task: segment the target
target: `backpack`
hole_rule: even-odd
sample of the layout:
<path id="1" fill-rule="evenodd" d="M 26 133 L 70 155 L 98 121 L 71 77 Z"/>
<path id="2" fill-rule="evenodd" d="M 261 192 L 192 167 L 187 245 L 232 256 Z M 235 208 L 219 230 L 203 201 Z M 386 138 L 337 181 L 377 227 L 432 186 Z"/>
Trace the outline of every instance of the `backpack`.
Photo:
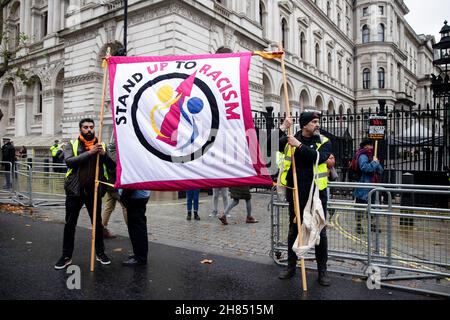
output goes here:
<path id="1" fill-rule="evenodd" d="M 350 182 L 359 182 L 360 179 L 362 174 L 360 169 L 359 167 L 358 160 L 355 155 L 351 161 L 348 168 L 348 178 Z"/>

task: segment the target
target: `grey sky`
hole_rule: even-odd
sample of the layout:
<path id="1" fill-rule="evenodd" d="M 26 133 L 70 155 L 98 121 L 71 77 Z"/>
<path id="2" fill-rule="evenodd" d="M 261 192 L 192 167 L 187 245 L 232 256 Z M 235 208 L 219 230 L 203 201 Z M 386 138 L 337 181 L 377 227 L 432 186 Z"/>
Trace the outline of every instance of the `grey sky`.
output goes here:
<path id="1" fill-rule="evenodd" d="M 448 20 L 450 26 L 450 0 L 403 0 L 410 11 L 405 17 L 408 22 L 417 34 L 430 34 L 435 36 L 436 42 L 440 42 L 440 36 L 439 32 L 443 25 L 444 20 Z"/>

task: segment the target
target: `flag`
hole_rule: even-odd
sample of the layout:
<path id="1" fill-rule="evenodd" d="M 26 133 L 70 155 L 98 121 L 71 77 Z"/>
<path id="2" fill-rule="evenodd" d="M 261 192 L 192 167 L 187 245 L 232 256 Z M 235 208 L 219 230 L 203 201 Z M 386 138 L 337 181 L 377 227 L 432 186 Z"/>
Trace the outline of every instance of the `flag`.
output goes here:
<path id="1" fill-rule="evenodd" d="M 108 61 L 111 104 L 116 142 L 117 172 L 116 187 L 121 188 L 157 190 L 169 191 L 244 185 L 260 185 L 271 186 L 272 182 L 261 156 L 258 142 L 252 119 L 248 85 L 248 74 L 252 52 L 245 53 L 181 56 L 135 57 L 110 57 Z"/>

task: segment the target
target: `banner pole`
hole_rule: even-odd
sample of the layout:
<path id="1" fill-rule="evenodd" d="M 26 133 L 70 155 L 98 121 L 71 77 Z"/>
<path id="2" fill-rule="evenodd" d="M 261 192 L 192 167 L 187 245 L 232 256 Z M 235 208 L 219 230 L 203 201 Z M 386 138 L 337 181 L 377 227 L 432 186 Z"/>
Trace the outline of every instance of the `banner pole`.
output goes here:
<path id="1" fill-rule="evenodd" d="M 378 140 L 375 140 L 374 153 L 374 157 L 379 157 L 377 156 L 378 148 Z"/>
<path id="2" fill-rule="evenodd" d="M 99 177 L 99 173 L 100 153 L 97 153 L 96 163 L 95 178 L 94 198 L 93 205 L 92 230 L 91 253 L 90 268 L 91 273 L 94 271 L 95 251 L 96 225 L 97 210 L 98 192 L 99 183 L 98 179 Z M 106 56 L 102 60 L 102 67 L 104 70 L 102 96 L 100 112 L 100 122 L 98 134 L 98 143 L 102 143 L 102 135 L 104 112 L 104 107 L 106 95 L 106 86 L 108 73 L 108 60 L 110 56 L 110 47 L 108 47 L 106 52 Z"/>
<path id="3" fill-rule="evenodd" d="M 293 181 L 294 181 L 293 196 L 294 209 L 297 223 L 298 235 L 298 244 L 302 247 L 302 236 L 301 225 L 300 208 L 298 198 L 298 185 L 296 168 L 294 155 L 294 147 L 290 146 L 292 158 L 291 163 L 292 163 Z M 288 117 L 290 114 L 290 110 L 289 99 L 288 95 L 286 74 L 284 58 L 285 57 L 284 50 L 280 42 L 278 49 L 283 52 L 281 59 L 281 64 L 283 81 L 284 95 L 286 107 L 286 113 Z M 307 286 L 305 264 L 304 259 L 305 258 L 301 257 L 301 271 L 302 285 L 303 291 L 307 291 Z M 288 135 L 294 134 L 292 130 L 292 126 L 290 126 L 288 130 Z"/>

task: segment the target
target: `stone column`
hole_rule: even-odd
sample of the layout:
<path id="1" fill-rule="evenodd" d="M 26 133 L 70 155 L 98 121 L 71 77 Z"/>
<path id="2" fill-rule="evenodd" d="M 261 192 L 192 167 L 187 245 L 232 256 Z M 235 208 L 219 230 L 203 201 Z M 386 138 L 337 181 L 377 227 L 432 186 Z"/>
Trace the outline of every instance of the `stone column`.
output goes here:
<path id="1" fill-rule="evenodd" d="M 392 89 L 391 84 L 391 74 L 392 70 L 391 69 L 392 58 L 389 54 L 387 57 L 387 65 L 385 75 L 385 88 L 388 89 Z"/>
<path id="2" fill-rule="evenodd" d="M 21 0 L 20 5 L 20 33 L 25 33 L 25 6 L 28 1 L 24 0 Z"/>
<path id="3" fill-rule="evenodd" d="M 24 26 L 23 31 L 28 37 L 31 33 L 31 8 L 30 6 L 31 2 L 29 1 L 23 1 L 24 17 L 24 21 L 23 19 Z M 22 4 L 21 6 L 21 11 L 22 9 Z"/>
<path id="4" fill-rule="evenodd" d="M 378 87 L 378 69 L 377 58 L 377 54 L 372 54 L 371 57 L 371 66 L 372 64 L 371 73 L 371 84 L 370 88 L 373 89 L 377 89 Z"/>
<path id="5" fill-rule="evenodd" d="M 53 24 L 53 32 L 56 32 L 60 30 L 61 28 L 61 1 L 53 0 L 54 1 L 53 10 L 54 13 L 53 14 L 54 19 Z"/>
<path id="6" fill-rule="evenodd" d="M 16 102 L 15 107 L 16 105 L 15 120 L 15 136 L 20 137 L 26 136 L 27 134 L 27 105 L 32 102 L 30 102 L 30 99 L 26 94 L 22 93 L 16 96 Z"/>

